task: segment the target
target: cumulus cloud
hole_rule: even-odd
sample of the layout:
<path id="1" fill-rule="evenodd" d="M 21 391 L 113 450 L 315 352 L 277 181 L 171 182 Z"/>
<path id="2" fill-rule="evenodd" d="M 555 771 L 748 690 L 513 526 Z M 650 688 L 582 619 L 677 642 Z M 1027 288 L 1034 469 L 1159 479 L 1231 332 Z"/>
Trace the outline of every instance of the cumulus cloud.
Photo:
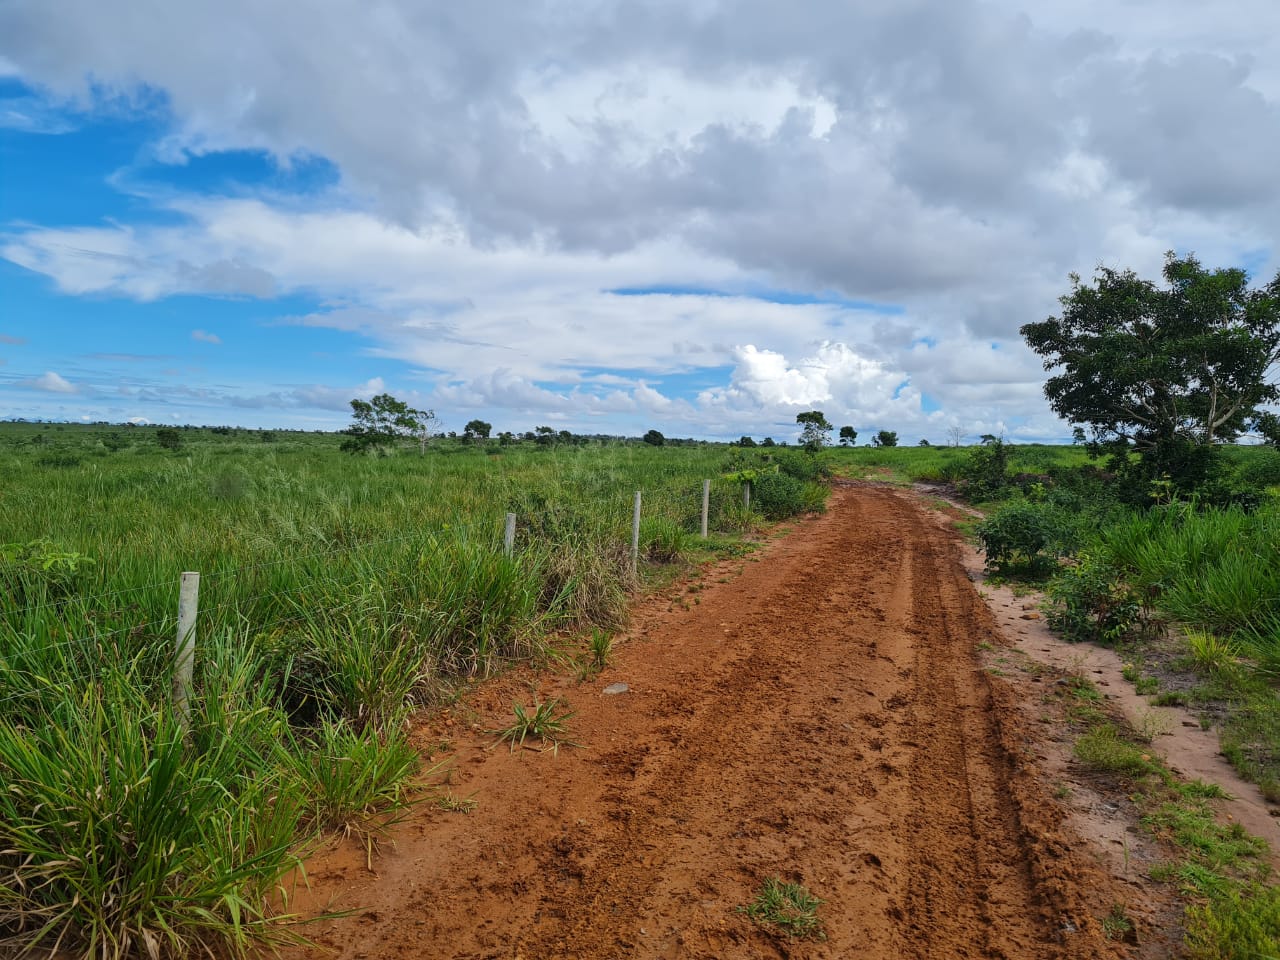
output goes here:
<path id="1" fill-rule="evenodd" d="M 37 390 L 54 393 L 67 394 L 77 393 L 78 387 L 70 382 L 54 371 L 46 371 L 43 375 L 24 381 L 25 385 Z"/>

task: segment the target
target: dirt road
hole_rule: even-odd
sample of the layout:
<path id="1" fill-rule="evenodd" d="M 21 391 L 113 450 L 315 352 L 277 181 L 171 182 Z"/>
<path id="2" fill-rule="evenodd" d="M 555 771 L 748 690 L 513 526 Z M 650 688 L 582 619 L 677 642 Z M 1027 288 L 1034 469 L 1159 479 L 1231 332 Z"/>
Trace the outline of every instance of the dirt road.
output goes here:
<path id="1" fill-rule="evenodd" d="M 354 915 L 310 930 L 320 947 L 294 952 L 296 957 L 393 958 L 829 957 L 834 958 L 1111 957 L 1096 918 L 1107 909 L 1107 880 L 1078 842 L 1062 833 L 1062 815 L 1037 781 L 1027 732 L 977 658 L 976 644 L 993 637 L 990 615 L 959 564 L 956 537 L 903 492 L 863 485 L 837 488 L 829 510 L 751 557 L 722 565 L 696 585 L 646 600 L 607 671 L 583 683 L 545 673 L 480 685 L 447 722 L 423 733 L 424 742 L 447 734 L 454 742 L 451 792 L 479 801 L 469 815 L 424 808 L 395 830 L 395 843 L 366 870 L 363 855 L 340 849 L 312 863 L 312 888 L 297 904 L 352 909 Z M 827 940 L 793 943 L 761 930 L 737 910 L 768 875 L 802 882 L 820 899 Z M 510 723 L 512 701 L 531 702 L 534 694 L 563 697 L 576 712 L 569 725 L 581 749 L 510 752 L 481 731 Z M 601 693 L 616 681 L 630 686 L 622 695 Z"/>

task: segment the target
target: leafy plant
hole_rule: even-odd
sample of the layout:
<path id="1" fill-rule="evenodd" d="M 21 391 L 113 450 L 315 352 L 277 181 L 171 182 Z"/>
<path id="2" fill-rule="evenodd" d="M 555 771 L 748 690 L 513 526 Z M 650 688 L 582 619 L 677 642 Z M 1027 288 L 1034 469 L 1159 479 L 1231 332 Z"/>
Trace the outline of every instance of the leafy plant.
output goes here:
<path id="1" fill-rule="evenodd" d="M 0 544 L 0 585 L 6 586 L 16 601 L 19 597 L 24 602 L 38 602 L 43 599 L 60 599 L 68 596 L 76 590 L 95 561 L 93 557 L 77 551 L 62 549 L 47 538 L 40 538 L 24 543 L 12 543 Z"/>
<path id="2" fill-rule="evenodd" d="M 1029 573 L 1042 573 L 1052 569 L 1058 557 L 1066 551 L 1071 534 L 1070 528 L 1061 515 L 1051 506 L 1018 501 L 1001 509 L 978 524 L 975 530 L 985 553 L 988 568 L 1003 573 L 1022 571 Z"/>
<path id="3" fill-rule="evenodd" d="M 781 520 L 803 513 L 805 506 L 805 482 L 788 474 L 782 473 L 760 475 L 752 484 L 752 506 L 770 520 Z"/>
<path id="4" fill-rule="evenodd" d="M 1087 552 L 1080 555 L 1076 563 L 1063 569 L 1046 588 L 1049 601 L 1048 624 L 1071 642 L 1089 641 L 1113 644 L 1130 635 L 1138 627 L 1141 609 L 1137 596 L 1115 567 L 1094 553 Z"/>
<path id="5" fill-rule="evenodd" d="M 199 712 L 192 714 L 196 727 L 189 737 L 170 710 L 148 705 L 122 677 L 108 677 L 61 704 L 44 722 L 28 726 L 0 720 L 0 866 L 7 879 L 0 887 L 0 938 L 19 944 L 69 947 L 82 954 L 112 960 L 144 952 L 154 957 L 187 957 L 220 946 L 237 956 L 247 953 L 255 940 L 290 939 L 287 931 L 273 925 L 278 913 L 270 897 L 277 880 L 298 862 L 291 852 L 298 820 L 297 801 L 282 789 L 263 750 L 281 719 L 264 707 L 251 688 L 238 691 L 243 704 L 231 727 L 210 735 Z"/>
<path id="6" fill-rule="evenodd" d="M 964 482 L 966 496 L 973 501 L 996 500 L 1005 494 L 1009 485 L 1008 474 L 1008 461 L 1012 447 L 1004 443 L 1002 439 L 992 437 L 970 450 L 965 461 L 959 469 L 959 474 Z"/>
<path id="7" fill-rule="evenodd" d="M 1133 923 L 1123 905 L 1118 903 L 1113 905 L 1107 915 L 1102 918 L 1101 922 L 1106 940 L 1124 940 L 1134 931 Z"/>
<path id="8" fill-rule="evenodd" d="M 739 909 L 755 922 L 768 929 L 783 933 L 793 939 L 825 939 L 825 932 L 817 911 L 824 901 L 815 897 L 801 884 L 783 881 L 778 877 L 772 876 L 765 879 L 752 902 Z"/>
<path id="9" fill-rule="evenodd" d="M 402 724 L 382 737 L 370 726 L 359 730 L 345 720 L 324 722 L 290 753 L 287 768 L 292 775 L 287 790 L 301 805 L 301 819 L 317 831 L 364 829 L 374 813 L 379 813 L 378 830 L 384 829 L 410 804 L 403 783 L 419 769 L 419 752 L 407 741 Z"/>

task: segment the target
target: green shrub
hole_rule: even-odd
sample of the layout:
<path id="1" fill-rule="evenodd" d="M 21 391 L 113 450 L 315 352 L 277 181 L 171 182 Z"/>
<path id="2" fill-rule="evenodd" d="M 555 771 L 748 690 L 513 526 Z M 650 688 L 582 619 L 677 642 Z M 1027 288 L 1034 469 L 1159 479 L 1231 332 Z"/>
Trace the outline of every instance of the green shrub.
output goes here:
<path id="1" fill-rule="evenodd" d="M 781 520 L 803 513 L 805 509 L 805 495 L 806 485 L 804 481 L 786 473 L 762 474 L 752 484 L 752 506 L 769 520 Z"/>
<path id="2" fill-rule="evenodd" d="M 1065 552 L 1071 539 L 1070 526 L 1056 509 L 1048 505 L 1018 501 L 1004 507 L 977 525 L 976 532 L 985 553 L 988 568 L 1006 573 L 1021 570 L 1031 573 L 1042 573 L 1052 568 L 1057 558 Z"/>
<path id="3" fill-rule="evenodd" d="M 348 827 L 363 821 L 376 812 L 382 815 L 399 811 L 407 806 L 404 784 L 419 768 L 420 754 L 408 741 L 404 724 L 395 722 L 383 736 L 369 726 L 360 732 L 345 721 L 327 721 L 290 752 L 288 770 L 291 775 L 286 789 L 300 806 L 301 819 L 314 830 L 324 831 Z"/>
<path id="4" fill-rule="evenodd" d="M 829 486 L 821 483 L 810 482 L 805 484 L 802 494 L 803 512 L 807 513 L 814 512 L 824 512 L 830 492 Z"/>
<path id="5" fill-rule="evenodd" d="M 785 452 L 774 455 L 779 472 L 787 476 L 806 481 L 815 481 L 830 477 L 831 471 L 828 462 L 823 458 L 810 454 L 795 452 Z"/>
<path id="6" fill-rule="evenodd" d="M 1007 473 L 1009 453 L 1012 448 L 999 439 L 993 439 L 971 449 L 967 459 L 961 469 L 961 476 L 964 481 L 966 495 L 970 500 L 979 501 L 998 499 L 1007 493 L 1008 482 Z"/>
<path id="7" fill-rule="evenodd" d="M 1066 639 L 1073 642 L 1089 641 L 1107 643 L 1114 643 L 1127 637 L 1137 628 L 1141 611 L 1138 597 L 1117 568 L 1095 554 L 1086 552 L 1080 555 L 1076 563 L 1060 571 L 1049 584 L 1047 591 L 1049 601 L 1048 624 Z"/>
<path id="8" fill-rule="evenodd" d="M 1252 455 L 1238 467 L 1235 476 L 1237 484 L 1243 487 L 1259 489 L 1280 484 L 1280 451 L 1268 450 L 1250 451 Z"/>
<path id="9" fill-rule="evenodd" d="M 81 553 L 62 549 L 48 539 L 42 538 L 25 543 L 0 544 L 0 587 L 15 607 L 63 599 L 76 592 L 81 587 L 95 560 Z M 0 599 L 0 610 L 6 602 Z"/>

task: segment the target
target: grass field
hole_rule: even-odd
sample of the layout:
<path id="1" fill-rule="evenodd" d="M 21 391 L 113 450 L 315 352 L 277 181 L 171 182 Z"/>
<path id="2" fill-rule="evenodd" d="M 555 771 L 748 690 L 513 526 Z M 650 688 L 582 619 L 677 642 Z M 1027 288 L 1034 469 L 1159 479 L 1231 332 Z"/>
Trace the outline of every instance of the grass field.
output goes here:
<path id="1" fill-rule="evenodd" d="M 741 549 L 741 538 L 770 520 L 822 506 L 824 473 L 896 482 L 965 480 L 982 448 L 831 448 L 815 458 L 794 449 L 594 442 L 546 445 L 437 441 L 424 453 L 410 446 L 380 457 L 342 454 L 335 434 L 185 429 L 174 439 L 148 427 L 0 424 L 0 849 L 0 941 L 62 943 L 98 956 L 185 956 L 205 945 L 235 953 L 292 934 L 275 887 L 313 838 L 338 827 L 361 828 L 415 800 L 419 757 L 406 741 L 407 711 L 508 660 L 544 656 L 549 638 L 593 631 L 597 641 L 624 623 L 629 595 L 683 560 Z M 1259 642 L 1276 625 L 1274 564 L 1239 564 L 1223 544 L 1246 541 L 1255 555 L 1272 557 L 1275 510 L 1134 515 L 1088 537 L 1140 587 L 1157 579 L 1165 605 L 1181 617 Z M 1080 520 L 1102 505 L 1038 479 L 1088 462 L 1078 447 L 1010 447 L 1002 476 L 1023 478 L 1002 495 Z M 179 576 L 185 570 L 202 575 L 190 715 L 175 708 L 172 691 Z M 1272 451 L 1231 450 L 1234 472 L 1265 481 Z M 637 566 L 630 548 L 633 495 L 644 497 Z M 703 479 L 712 479 L 708 541 L 698 537 Z M 515 550 L 501 549 L 506 513 L 518 515 Z M 753 488 L 751 510 L 742 503 L 745 481 Z"/>

